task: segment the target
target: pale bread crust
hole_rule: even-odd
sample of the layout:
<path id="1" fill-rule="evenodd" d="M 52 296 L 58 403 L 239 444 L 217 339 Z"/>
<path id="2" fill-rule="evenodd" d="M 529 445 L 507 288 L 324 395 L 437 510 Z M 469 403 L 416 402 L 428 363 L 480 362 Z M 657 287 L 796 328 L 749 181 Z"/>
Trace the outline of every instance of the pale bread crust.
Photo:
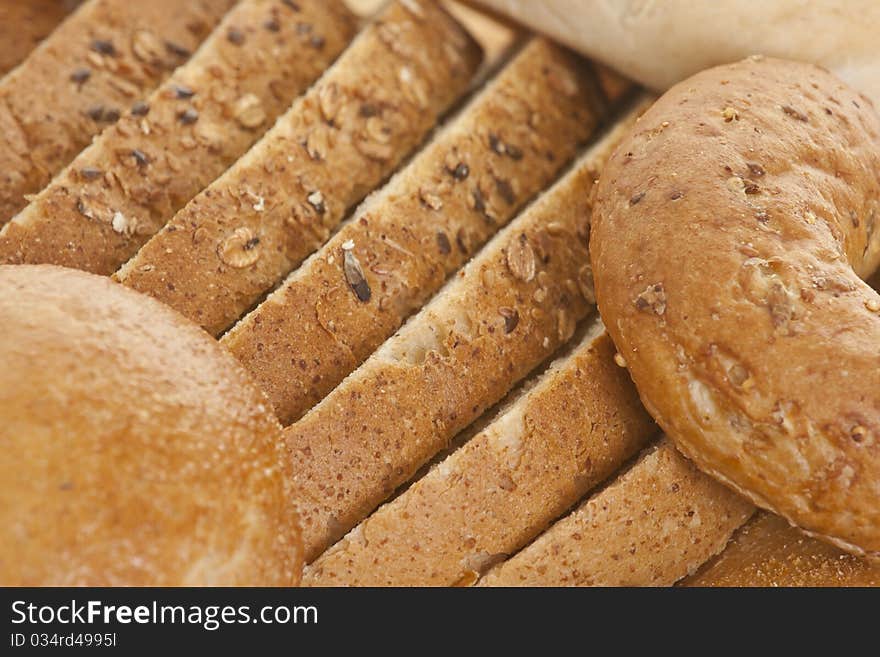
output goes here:
<path id="1" fill-rule="evenodd" d="M 824 542 L 809 537 L 778 516 L 762 512 L 737 531 L 723 552 L 703 566 L 698 573 L 681 582 L 682 586 L 698 587 L 880 587 L 880 565 L 866 559 L 858 558 Z"/>
<path id="2" fill-rule="evenodd" d="M 755 509 L 747 501 L 701 472 L 689 461 L 679 454 L 669 441 L 665 440 L 644 454 L 635 465 L 509 560 L 493 568 L 477 585 L 484 586 L 670 586 L 723 549 L 733 532 L 749 518 Z"/>
<path id="3" fill-rule="evenodd" d="M 380 508 L 305 570 L 303 582 L 306 586 L 447 586 L 474 582 L 496 561 L 519 550 L 580 499 L 588 490 L 612 474 L 655 434 L 655 425 L 641 405 L 627 373 L 614 363 L 615 346 L 597 321 L 567 357 L 554 363 L 484 429 L 391 502 Z"/>
<path id="4" fill-rule="evenodd" d="M 0 6 L 0 77 L 20 63 L 33 49 L 41 41 L 48 36 L 77 5 L 76 0 L 5 0 Z"/>
<path id="5" fill-rule="evenodd" d="M 566 165 L 604 117 L 603 104 L 589 65 L 543 39 L 535 39 L 521 50 L 496 77 L 413 161 L 381 190 L 372 196 L 324 247 L 292 274 L 283 285 L 225 335 L 221 342 L 245 365 L 271 400 L 283 424 L 295 421 L 328 393 L 384 341 L 505 224 Z M 350 245 L 365 274 L 372 298 L 363 302 L 350 287 L 345 277 L 345 245 Z"/>
<path id="6" fill-rule="evenodd" d="M 356 30 L 356 20 L 341 0 L 304 0 L 292 7 L 279 0 L 245 0 L 232 9 L 196 54 L 143 102 L 147 104 L 126 112 L 122 119 L 107 129 L 0 232 L 0 263 L 55 264 L 108 275 L 116 271 L 187 202 L 243 155 L 346 46 Z"/>
<path id="7" fill-rule="evenodd" d="M 829 537 L 852 551 L 880 552 L 880 507 L 875 486 L 880 475 L 880 296 L 858 278 L 873 271 L 880 257 L 880 121 L 868 101 L 822 70 L 806 64 L 759 58 L 706 71 L 678 85 L 659 100 L 615 154 L 600 181 L 591 247 L 599 308 L 649 411 L 675 442 L 700 468 L 809 531 Z"/>
<path id="8" fill-rule="evenodd" d="M 277 424 L 260 393 L 237 362 L 204 333 L 161 304 L 95 275 L 44 265 L 0 267 L 0 317 L 5 337 L 0 343 L 0 443 L 6 456 L 0 460 L 0 518 L 5 536 L 0 546 L 0 582 L 4 585 L 248 585 L 287 586 L 300 581 L 302 553 L 294 509 L 287 492 Z"/>
<path id="9" fill-rule="evenodd" d="M 311 561 L 360 521 L 481 414 L 504 397 L 510 389 L 572 337 L 577 326 L 594 308 L 587 253 L 592 197 L 588 192 L 614 140 L 598 143 L 583 165 L 564 177 L 501 231 L 417 314 L 303 418 L 285 430 L 285 440 L 293 464 L 295 493 L 303 523 L 307 561 Z"/>
<path id="10" fill-rule="evenodd" d="M 421 0 L 421 4 L 392 2 L 368 25 L 330 69 L 244 157 L 182 209 L 117 275 L 122 283 L 165 302 L 216 335 L 225 330 L 326 240 L 350 208 L 392 173 L 401 161 L 421 143 L 441 115 L 465 92 L 482 58 L 478 44 L 437 3 Z"/>
<path id="11" fill-rule="evenodd" d="M 150 92 L 194 51 L 233 4 L 235 0 L 152 0 L 141 2 L 129 0 L 89 0 L 34 50 L 23 63 L 0 80 L 0 224 L 5 223 L 26 204 L 25 195 L 39 191 L 88 144 L 92 137 L 114 122 L 135 102 Z M 144 60 L 140 44 L 145 40 L 155 44 L 156 59 Z"/>
<path id="12" fill-rule="evenodd" d="M 880 104 L 880 50 L 877 45 L 876 27 L 880 22 L 880 4 L 872 0 L 848 0 L 844 5 L 837 0 L 777 0 L 759 4 L 752 0 L 713 0 L 709 3 L 680 0 L 470 0 L 475 4 L 490 7 L 613 67 L 656 90 L 663 91 L 675 83 L 703 69 L 758 54 L 811 62 L 827 67 Z"/>

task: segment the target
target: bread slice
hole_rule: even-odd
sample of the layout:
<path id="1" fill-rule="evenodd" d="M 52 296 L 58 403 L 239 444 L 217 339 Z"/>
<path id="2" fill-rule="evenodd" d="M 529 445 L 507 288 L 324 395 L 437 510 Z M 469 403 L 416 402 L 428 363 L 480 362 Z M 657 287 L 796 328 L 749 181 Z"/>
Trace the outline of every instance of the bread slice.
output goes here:
<path id="1" fill-rule="evenodd" d="M 643 408 L 626 372 L 614 363 L 615 348 L 600 322 L 596 321 L 567 356 L 558 360 L 488 426 L 394 500 L 376 511 L 305 570 L 304 584 L 314 586 L 441 586 L 474 581 L 494 562 L 516 552 L 644 446 L 657 429 Z"/>
<path id="2" fill-rule="evenodd" d="M 501 72 L 406 168 L 361 206 L 352 218 L 322 249 L 300 267 L 268 299 L 230 330 L 221 342 L 250 370 L 269 397 L 283 423 L 293 422 L 331 390 L 385 340 L 498 230 L 504 225 L 575 156 L 578 146 L 593 133 L 604 112 L 590 65 L 543 39 L 535 38 Z M 353 286 L 349 265 L 356 260 L 364 274 L 364 295 Z"/>
<path id="3" fill-rule="evenodd" d="M 591 204 L 590 190 L 605 159 L 624 133 L 622 125 L 594 146 L 576 167 L 503 230 L 416 315 L 320 403 L 284 433 L 293 464 L 295 496 L 299 502 L 307 560 L 312 560 L 361 520 L 463 429 L 506 394 L 514 385 L 573 336 L 577 323 L 594 308 L 587 251 Z M 359 257 L 356 248 L 349 255 Z"/>
<path id="4" fill-rule="evenodd" d="M 824 587 L 863 586 L 880 587 L 880 564 L 856 557 L 824 542 L 809 537 L 780 517 L 762 511 L 735 534 L 723 552 L 709 562 L 697 573 L 682 582 L 684 586 L 766 587 L 771 586 Z"/>
<path id="5" fill-rule="evenodd" d="M 38 43 L 48 36 L 78 3 L 76 0 L 5 0 L 0 6 L 0 76 L 12 69 L 24 59 Z"/>
<path id="6" fill-rule="evenodd" d="M 631 468 L 509 560 L 494 567 L 478 584 L 482 586 L 668 586 L 692 572 L 700 565 L 723 549 L 733 532 L 748 519 L 754 510 L 749 502 L 702 473 L 689 461 L 679 454 L 668 440 L 664 439 L 659 444 L 647 450 Z"/>
<path id="7" fill-rule="evenodd" d="M 0 233 L 0 262 L 57 264 L 107 275 L 117 270 L 188 201 L 224 171 L 249 148 L 344 49 L 356 30 L 356 20 L 341 0 L 303 0 L 291 6 L 279 0 L 241 0 L 188 63 L 177 70 L 167 83 L 100 135 L 92 145 L 85 150 Z"/>
<path id="8" fill-rule="evenodd" d="M 436 2 L 422 0 L 391 3 L 355 40 L 351 46 L 304 97 L 300 98 L 254 148 L 192 201 L 117 274 L 122 283 L 160 299 L 215 334 L 225 329 L 330 236 L 348 210 L 384 179 L 421 142 L 443 112 L 464 93 L 481 59 L 478 45 Z"/>
<path id="9" fill-rule="evenodd" d="M 126 109 L 155 88 L 172 70 L 185 61 L 233 4 L 235 0 L 199 0 L 188 3 L 175 0 L 152 0 L 141 2 L 129 0 L 89 0 L 34 50 L 24 62 L 0 81 L 0 224 L 5 223 L 26 204 L 25 196 L 41 189 L 88 144 L 93 136 L 118 119 Z"/>

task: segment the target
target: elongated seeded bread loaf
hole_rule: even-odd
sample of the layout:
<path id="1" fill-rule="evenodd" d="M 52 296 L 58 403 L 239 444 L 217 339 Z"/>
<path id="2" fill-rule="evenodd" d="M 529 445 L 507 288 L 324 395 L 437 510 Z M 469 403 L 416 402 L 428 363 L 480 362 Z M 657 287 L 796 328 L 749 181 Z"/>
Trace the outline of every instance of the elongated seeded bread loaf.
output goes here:
<path id="1" fill-rule="evenodd" d="M 558 361 L 481 432 L 390 503 L 380 508 L 305 570 L 304 584 L 314 586 L 413 586 L 463 584 L 474 582 L 493 562 L 517 551 L 639 450 L 657 429 L 642 407 L 626 372 L 614 363 L 615 346 L 597 321 L 564 359 Z"/>
<path id="2" fill-rule="evenodd" d="M 495 567 L 478 584 L 486 586 L 668 586 L 683 578 L 724 548 L 733 532 L 749 518 L 754 509 L 746 500 L 702 473 L 665 439 L 659 445 L 648 450 L 633 467 L 509 560 Z"/>
<path id="3" fill-rule="evenodd" d="M 300 98 L 254 148 L 206 190 L 196 197 L 117 274 L 120 282 L 160 299 L 215 335 L 229 326 L 314 250 L 323 244 L 349 209 L 377 185 L 422 141 L 437 119 L 465 90 L 481 59 L 477 44 L 437 3 L 423 0 L 389 5 L 304 97 Z"/>
<path id="4" fill-rule="evenodd" d="M 590 223 L 591 199 L 583 184 L 590 186 L 598 173 L 586 166 L 563 178 L 490 241 L 427 305 L 311 411 L 284 432 L 293 463 L 295 495 L 299 501 L 309 562 L 369 513 L 462 430 L 508 392 L 519 381 L 573 336 L 577 323 L 591 311 L 593 298 L 586 242 Z M 350 255 L 361 257 L 356 245 Z"/>
<path id="5" fill-rule="evenodd" d="M 33 49 L 41 41 L 50 34 L 77 4 L 76 0 L 5 0 L 0 6 L 0 77 L 21 62 Z"/>
<path id="6" fill-rule="evenodd" d="M 546 186 L 594 130 L 604 114 L 590 65 L 543 39 L 534 39 L 507 65 L 494 81 L 394 179 L 360 207 L 353 218 L 317 253 L 292 274 L 279 289 L 224 336 L 222 342 L 250 370 L 273 403 L 282 423 L 292 422 L 323 397 L 382 343 L 501 227 L 506 224 L 529 199 Z"/>
<path id="7" fill-rule="evenodd" d="M 297 96 L 309 86 L 345 47 L 355 31 L 355 19 L 341 0 L 303 0 L 293 5 L 277 0 L 241 0 L 188 63 L 178 69 L 166 83 L 110 127 L 0 232 L 0 262 L 57 264 L 107 275 L 117 270 L 190 199 L 222 173 L 258 139 Z"/>
<path id="8" fill-rule="evenodd" d="M 820 586 L 880 586 L 880 564 L 854 556 L 824 542 L 809 537 L 780 517 L 762 511 L 735 534 L 723 552 L 709 562 L 697 573 L 681 583 L 686 586 L 728 586 L 732 587 L 783 586 L 813 587 Z"/>
<path id="9" fill-rule="evenodd" d="M 93 136 L 117 120 L 127 108 L 152 90 L 176 67 L 185 61 L 233 4 L 235 0 L 152 0 L 141 2 L 126 0 L 89 0 L 56 30 L 19 66 L 0 81 L 0 224 L 4 223 L 26 204 L 25 195 L 38 191 L 85 147 Z"/>

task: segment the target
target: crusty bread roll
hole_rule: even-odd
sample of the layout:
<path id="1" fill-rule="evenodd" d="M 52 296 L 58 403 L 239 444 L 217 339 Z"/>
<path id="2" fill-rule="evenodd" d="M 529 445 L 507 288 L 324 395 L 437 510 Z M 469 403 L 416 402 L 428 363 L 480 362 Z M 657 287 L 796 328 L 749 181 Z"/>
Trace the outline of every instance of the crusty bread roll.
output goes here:
<path id="1" fill-rule="evenodd" d="M 794 586 L 803 587 L 880 586 L 880 564 L 848 554 L 826 543 L 809 537 L 780 517 L 767 513 L 759 513 L 737 531 L 723 552 L 709 562 L 694 575 L 680 583 L 685 586 L 718 586 L 737 587 Z"/>
<path id="2" fill-rule="evenodd" d="M 880 260 L 880 119 L 863 97 L 817 66 L 766 58 L 754 58 L 698 74 L 670 90 L 650 109 L 612 158 L 600 182 L 590 247 L 600 311 L 649 411 L 680 448 L 703 469 L 796 524 L 855 552 L 880 553 L 880 510 L 877 488 L 880 472 L 880 296 L 858 277 L 870 275 Z"/>
<path id="3" fill-rule="evenodd" d="M 161 304 L 95 275 L 48 266 L 1 266 L 0 271 L 0 322 L 4 334 L 0 344 L 0 457 L 0 585 L 290 585 L 300 580 L 301 554 L 296 518 L 284 485 L 286 476 L 278 450 L 280 427 L 241 367 L 205 334 Z"/>
<path id="4" fill-rule="evenodd" d="M 504 68 L 396 177 L 359 207 L 352 220 L 286 280 L 284 284 L 226 334 L 222 341 L 246 367 L 269 397 L 283 423 L 293 422 L 322 398 L 384 341 L 496 232 L 557 175 L 604 118 L 605 110 L 589 63 L 542 38 L 534 38 Z M 371 293 L 369 300 L 356 294 L 347 278 L 346 265 L 352 256 L 358 259 Z M 343 247 L 347 243 L 355 247 L 347 257 Z"/>
<path id="5" fill-rule="evenodd" d="M 117 270 L 186 203 L 245 153 L 348 44 L 356 29 L 355 18 L 340 0 L 302 0 L 293 6 L 278 0 L 243 0 L 233 8 L 199 50 L 158 89 L 129 110 L 86 149 L 0 231 L 0 262 L 7 264 L 55 264 L 108 275 Z"/>
<path id="6" fill-rule="evenodd" d="M 632 467 L 510 559 L 496 566 L 479 582 L 479 586 L 669 586 L 690 573 L 724 548 L 733 532 L 747 520 L 755 509 L 748 502 L 700 471 L 665 439 L 648 449 Z"/>
<path id="7" fill-rule="evenodd" d="M 659 91 L 705 68 L 759 54 L 795 59 L 821 64 L 870 97 L 880 107 L 880 43 L 877 39 L 877 26 L 880 22 L 880 4 L 874 0 L 779 0 L 761 3 L 751 0 L 662 0 L 471 0 L 476 3 L 497 10 L 582 52 L 603 61 L 635 79 Z"/>
<path id="8" fill-rule="evenodd" d="M 0 5 L 0 77 L 18 64 L 42 40 L 51 33 L 70 11 L 78 4 L 77 0 L 4 0 Z"/>
<path id="9" fill-rule="evenodd" d="M 0 80 L 0 226 L 26 205 L 26 195 L 39 191 L 88 144 L 92 137 L 117 120 L 123 112 L 152 90 L 175 68 L 185 62 L 236 0 L 143 0 L 88 0 L 67 19 L 16 68 Z"/>

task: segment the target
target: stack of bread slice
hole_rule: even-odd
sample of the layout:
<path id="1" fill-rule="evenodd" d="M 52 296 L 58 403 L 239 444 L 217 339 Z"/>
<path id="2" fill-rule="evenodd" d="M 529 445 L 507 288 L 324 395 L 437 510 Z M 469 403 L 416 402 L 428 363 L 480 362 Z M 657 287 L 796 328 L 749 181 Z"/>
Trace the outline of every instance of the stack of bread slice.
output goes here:
<path id="1" fill-rule="evenodd" d="M 703 474 L 675 451 L 643 409 L 624 364 L 597 315 L 588 252 L 593 187 L 609 155 L 652 100 L 629 82 L 541 37 L 522 34 L 458 5 L 427 0 L 345 3 L 341 0 L 202 0 L 164 11 L 162 1 L 89 0 L 0 83 L 0 264 L 52 263 L 103 274 L 168 304 L 212 334 L 250 371 L 281 419 L 303 531 L 307 585 L 654 585 L 877 584 L 879 570 L 802 535 Z"/>

